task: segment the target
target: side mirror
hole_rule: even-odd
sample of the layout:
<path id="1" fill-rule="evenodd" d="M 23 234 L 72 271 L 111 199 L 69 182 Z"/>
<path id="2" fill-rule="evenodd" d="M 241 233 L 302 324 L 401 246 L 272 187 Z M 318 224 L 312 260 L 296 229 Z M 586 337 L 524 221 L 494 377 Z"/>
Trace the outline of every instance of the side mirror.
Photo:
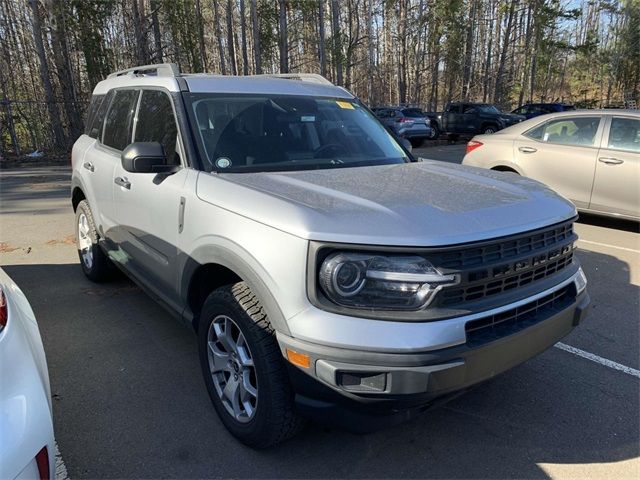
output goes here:
<path id="1" fill-rule="evenodd" d="M 410 141 L 405 138 L 400 138 L 400 142 L 405 149 L 410 152 L 412 152 L 412 145 Z"/>
<path id="2" fill-rule="evenodd" d="M 174 165 L 169 165 L 162 145 L 157 142 L 134 142 L 126 147 L 122 152 L 121 157 L 122 166 L 126 171 L 134 173 L 172 173 L 178 168 Z"/>

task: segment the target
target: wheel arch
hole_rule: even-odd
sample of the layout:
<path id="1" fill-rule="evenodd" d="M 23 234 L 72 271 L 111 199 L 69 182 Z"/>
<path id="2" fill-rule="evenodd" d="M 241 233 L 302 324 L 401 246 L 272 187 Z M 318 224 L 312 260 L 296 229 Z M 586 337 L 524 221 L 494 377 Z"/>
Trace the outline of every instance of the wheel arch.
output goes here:
<path id="1" fill-rule="evenodd" d="M 494 121 L 490 120 L 485 120 L 487 121 L 482 122 L 480 130 L 483 132 L 488 127 L 494 127 L 496 131 L 500 130 L 499 124 Z"/>
<path id="2" fill-rule="evenodd" d="M 259 273 L 253 268 L 237 253 L 224 247 L 211 245 L 203 247 L 189 256 L 184 267 L 181 283 L 182 296 L 185 306 L 183 317 L 197 332 L 201 309 L 208 295 L 214 290 L 222 286 L 244 281 L 259 299 L 268 316 L 270 322 L 275 330 L 286 334 L 290 334 L 285 318 L 275 298 Z"/>
<path id="3" fill-rule="evenodd" d="M 86 196 L 84 192 L 80 186 L 74 186 L 72 190 L 71 200 L 74 213 L 77 209 L 78 205 L 82 200 L 86 200 Z"/>
<path id="4" fill-rule="evenodd" d="M 515 173 L 519 175 L 522 175 L 516 168 L 510 165 L 500 164 L 491 167 L 491 170 L 495 171 Z"/>

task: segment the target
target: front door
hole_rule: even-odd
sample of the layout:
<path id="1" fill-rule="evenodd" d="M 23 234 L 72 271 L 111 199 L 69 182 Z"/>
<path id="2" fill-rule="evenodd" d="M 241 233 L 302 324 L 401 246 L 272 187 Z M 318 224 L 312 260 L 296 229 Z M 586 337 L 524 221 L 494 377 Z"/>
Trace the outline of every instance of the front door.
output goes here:
<path id="1" fill-rule="evenodd" d="M 178 277 L 177 261 L 179 252 L 177 246 L 181 210 L 184 206 L 183 189 L 189 170 L 183 166 L 174 111 L 170 96 L 164 90 L 143 90 L 136 116 L 133 133 L 133 142 L 158 142 L 162 144 L 168 159 L 183 167 L 173 174 L 133 173 L 125 171 L 120 163 L 116 168 L 113 181 L 116 220 L 120 234 L 118 241 L 120 259 L 130 272 L 164 300 L 176 307 L 178 299 L 177 291 Z"/>
<path id="2" fill-rule="evenodd" d="M 561 117 L 545 122 L 514 140 L 514 158 L 524 175 L 544 183 L 557 192 L 569 199 L 579 208 L 588 208 L 591 196 L 598 151 L 603 128 L 601 117 L 592 116 Z"/>
<path id="3" fill-rule="evenodd" d="M 593 210 L 636 217 L 640 217 L 640 118 L 621 115 L 611 116 L 608 123 L 603 143 L 598 155 L 593 191 L 590 206 Z"/>

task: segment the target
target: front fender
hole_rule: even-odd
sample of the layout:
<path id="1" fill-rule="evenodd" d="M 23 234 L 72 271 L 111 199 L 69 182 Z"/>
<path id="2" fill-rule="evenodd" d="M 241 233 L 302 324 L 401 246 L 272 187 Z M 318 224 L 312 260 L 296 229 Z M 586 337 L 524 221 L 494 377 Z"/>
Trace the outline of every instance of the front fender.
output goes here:
<path id="1" fill-rule="evenodd" d="M 186 259 L 180 284 L 181 296 L 186 306 L 183 312 L 183 319 L 188 322 L 193 323 L 193 314 L 188 305 L 187 298 L 191 279 L 199 266 L 207 264 L 218 264 L 236 273 L 251 289 L 259 298 L 265 310 L 274 329 L 290 336 L 290 332 L 283 313 L 276 299 L 272 293 L 272 289 L 277 288 L 277 283 L 272 277 L 251 254 L 239 245 L 219 237 L 215 237 L 205 244 L 195 249 Z"/>

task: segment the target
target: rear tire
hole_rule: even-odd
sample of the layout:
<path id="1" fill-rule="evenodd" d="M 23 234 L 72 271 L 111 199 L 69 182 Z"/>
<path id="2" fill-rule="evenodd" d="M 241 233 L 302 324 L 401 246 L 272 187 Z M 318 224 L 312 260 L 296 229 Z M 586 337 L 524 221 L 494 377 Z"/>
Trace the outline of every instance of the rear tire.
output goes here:
<path id="1" fill-rule="evenodd" d="M 217 289 L 208 296 L 203 306 L 198 329 L 198 340 L 201 366 L 206 387 L 214 407 L 227 430 L 245 445 L 255 448 L 265 448 L 281 442 L 297 434 L 305 424 L 295 411 L 293 390 L 290 384 L 286 366 L 269 320 L 257 298 L 243 281 Z"/>
<path id="2" fill-rule="evenodd" d="M 115 269 L 107 256 L 98 243 L 99 236 L 95 224 L 90 207 L 86 200 L 82 200 L 78 205 L 76 209 L 76 241 L 81 267 L 85 276 L 93 282 L 100 283 L 111 279 Z"/>
<path id="3" fill-rule="evenodd" d="M 498 130 L 499 129 L 495 126 L 493 125 L 487 125 L 483 127 L 482 132 L 484 134 L 493 134 L 497 132 Z"/>

